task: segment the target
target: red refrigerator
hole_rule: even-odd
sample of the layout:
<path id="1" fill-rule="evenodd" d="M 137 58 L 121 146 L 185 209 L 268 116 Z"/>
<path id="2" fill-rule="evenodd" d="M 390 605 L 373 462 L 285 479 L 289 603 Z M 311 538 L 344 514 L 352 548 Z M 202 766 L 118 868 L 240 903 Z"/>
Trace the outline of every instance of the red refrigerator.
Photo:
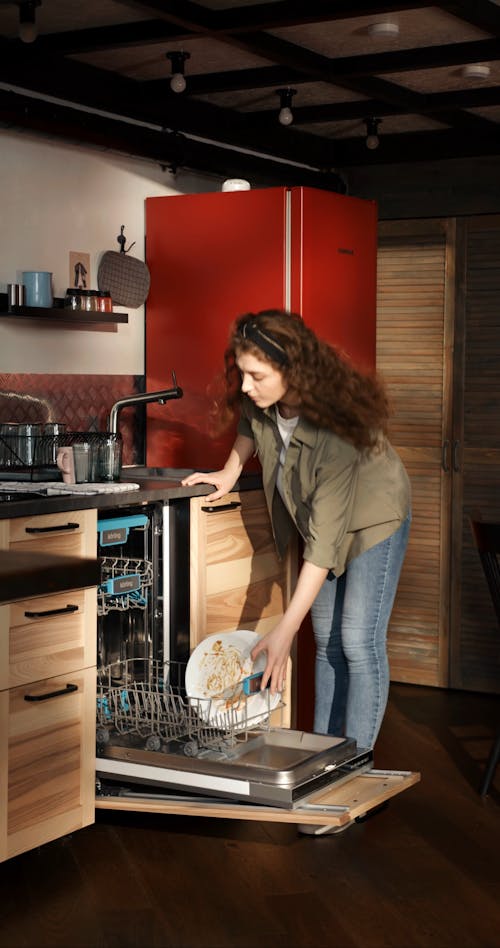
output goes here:
<path id="1" fill-rule="evenodd" d="M 298 312 L 318 334 L 347 353 L 357 365 L 368 369 L 375 363 L 375 319 L 377 210 L 376 203 L 315 189 L 279 187 L 252 191 L 209 193 L 150 198 L 146 200 L 146 258 L 152 279 L 146 309 L 146 389 L 152 391 L 169 387 L 173 368 L 184 391 L 183 399 L 148 407 L 147 463 L 151 466 L 216 469 L 222 466 L 233 435 L 213 442 L 207 428 L 211 386 L 222 365 L 231 322 L 241 313 L 279 307 Z"/>

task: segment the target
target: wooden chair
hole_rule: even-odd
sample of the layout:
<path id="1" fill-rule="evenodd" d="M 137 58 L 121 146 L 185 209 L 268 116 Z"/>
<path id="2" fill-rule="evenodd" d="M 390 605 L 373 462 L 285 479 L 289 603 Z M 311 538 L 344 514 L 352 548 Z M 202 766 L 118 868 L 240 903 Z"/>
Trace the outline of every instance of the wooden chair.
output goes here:
<path id="1" fill-rule="evenodd" d="M 500 630 L 500 523 L 484 522 L 478 519 L 469 519 L 475 544 L 477 548 L 492 600 Z M 500 757 L 500 726 L 489 757 L 480 790 L 482 796 L 487 794 Z"/>

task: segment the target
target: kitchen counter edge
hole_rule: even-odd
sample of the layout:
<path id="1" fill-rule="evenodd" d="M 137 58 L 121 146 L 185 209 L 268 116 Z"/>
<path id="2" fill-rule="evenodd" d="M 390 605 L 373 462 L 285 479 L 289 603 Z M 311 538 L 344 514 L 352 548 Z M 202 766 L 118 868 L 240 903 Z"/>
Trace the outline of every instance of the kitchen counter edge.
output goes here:
<path id="1" fill-rule="evenodd" d="M 139 488 L 124 492 L 82 495 L 76 494 L 49 496 L 36 495 L 28 499 L 4 501 L 0 504 L 0 520 L 78 510 L 94 509 L 102 510 L 135 505 L 139 506 L 154 502 L 165 502 L 210 494 L 214 488 L 208 484 L 202 484 L 191 487 L 184 487 L 177 481 L 141 479 Z M 242 491 L 261 488 L 262 482 L 259 474 L 248 474 L 242 476 L 233 489 Z M 122 479 L 122 482 L 138 483 L 131 472 L 130 476 Z"/>

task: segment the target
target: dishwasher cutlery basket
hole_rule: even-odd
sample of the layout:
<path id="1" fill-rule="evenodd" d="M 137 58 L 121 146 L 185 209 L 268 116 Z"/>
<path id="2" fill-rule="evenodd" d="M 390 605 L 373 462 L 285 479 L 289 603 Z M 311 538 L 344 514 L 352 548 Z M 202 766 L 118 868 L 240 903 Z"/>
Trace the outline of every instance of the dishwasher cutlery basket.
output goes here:
<path id="1" fill-rule="evenodd" d="M 203 752 L 214 751 L 228 757 L 237 745 L 248 740 L 249 734 L 257 730 L 270 730 L 270 708 L 268 716 L 253 718 L 245 713 L 247 706 L 245 699 L 240 697 L 238 704 L 220 712 L 214 712 L 211 706 L 214 699 L 188 697 L 184 690 L 185 664 L 176 662 L 163 662 L 150 659 L 128 659 L 98 669 L 97 698 L 97 738 L 98 752 L 105 753 L 105 746 L 117 736 L 129 735 L 141 739 L 146 750 L 159 751 L 174 742 L 180 752 L 188 756 L 203 756 Z"/>
<path id="2" fill-rule="evenodd" d="M 97 458 L 99 446 L 106 445 L 111 441 L 121 442 L 121 434 L 111 432 L 67 431 L 58 434 L 22 433 L 16 429 L 35 428 L 39 426 L 17 425 L 11 424 L 12 432 L 0 434 L 0 481 L 24 481 L 49 482 L 62 480 L 62 475 L 56 463 L 58 449 L 80 443 L 90 443 L 93 457 Z"/>

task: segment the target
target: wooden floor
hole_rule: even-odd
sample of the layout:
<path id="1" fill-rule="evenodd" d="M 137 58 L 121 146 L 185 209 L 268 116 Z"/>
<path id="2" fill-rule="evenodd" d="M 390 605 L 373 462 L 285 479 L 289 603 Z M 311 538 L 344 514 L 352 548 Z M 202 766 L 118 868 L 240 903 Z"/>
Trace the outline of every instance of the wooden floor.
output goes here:
<path id="1" fill-rule="evenodd" d="M 498 697 L 393 684 L 390 703 L 375 755 L 376 767 L 421 770 L 422 782 L 393 800 L 384 812 L 336 837 L 301 837 L 291 825 L 99 812 L 95 826 L 0 865 L 0 948 L 48 948 L 77 946 L 111 948 L 171 946 L 175 948 L 327 948 L 409 948 L 425 946 L 432 948 L 496 948 L 500 943 L 500 767 L 488 798 L 481 799 L 477 791 L 500 711 Z"/>

